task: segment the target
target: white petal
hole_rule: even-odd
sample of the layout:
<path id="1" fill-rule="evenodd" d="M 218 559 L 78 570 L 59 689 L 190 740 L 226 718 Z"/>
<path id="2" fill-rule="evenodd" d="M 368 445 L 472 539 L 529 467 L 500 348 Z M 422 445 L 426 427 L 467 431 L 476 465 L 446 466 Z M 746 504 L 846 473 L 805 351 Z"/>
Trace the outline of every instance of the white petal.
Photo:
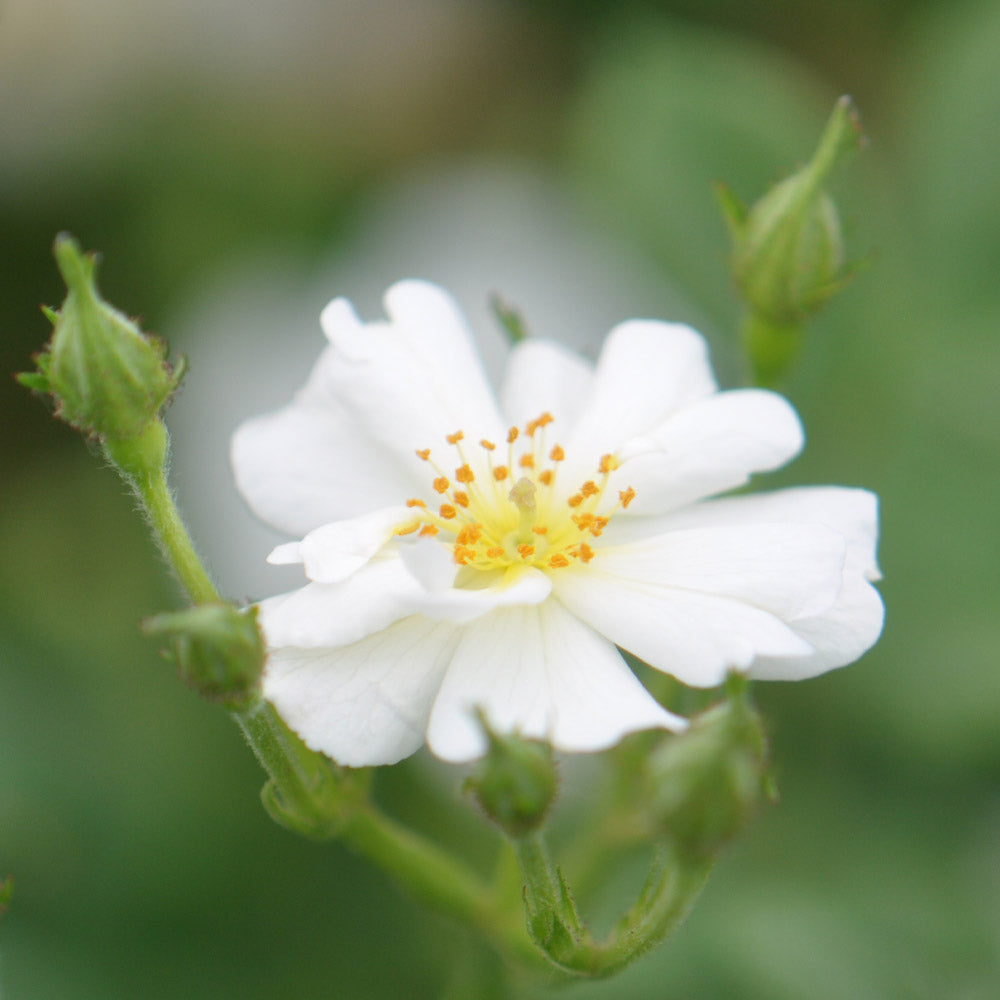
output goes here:
<path id="1" fill-rule="evenodd" d="M 747 670 L 756 656 L 805 656 L 812 652 L 810 645 L 771 613 L 734 598 L 658 586 L 606 574 L 595 568 L 596 560 L 589 567 L 555 575 L 555 594 L 575 615 L 621 647 L 655 667 L 694 687 L 710 687 L 721 683 L 730 669 Z"/>
<path id="2" fill-rule="evenodd" d="M 858 573 L 846 578 L 836 604 L 821 614 L 791 622 L 793 629 L 813 647 L 814 652 L 808 656 L 779 658 L 759 657 L 750 668 L 749 676 L 761 680 L 794 680 L 805 679 L 853 662 L 861 657 L 878 639 L 884 622 L 884 606 L 880 596 L 873 586 Z"/>
<path id="3" fill-rule="evenodd" d="M 775 523 L 817 523 L 825 525 L 844 535 L 848 544 L 847 568 L 862 573 L 867 579 L 876 580 L 880 577 L 876 557 L 878 530 L 878 497 L 867 490 L 834 486 L 807 486 L 706 501 L 672 513 L 658 523 L 658 530 L 671 530 L 678 527 Z"/>
<path id="4" fill-rule="evenodd" d="M 413 613 L 414 605 L 422 598 L 423 590 L 398 557 L 391 556 L 374 560 L 347 579 L 338 583 L 311 583 L 295 591 L 267 599 L 259 604 L 260 623 L 270 647 L 295 646 L 306 647 L 347 645 L 388 626 L 397 620 Z"/>
<path id="5" fill-rule="evenodd" d="M 300 537 L 318 526 L 406 499 L 423 480 L 408 477 L 396 458 L 371 439 L 338 400 L 329 376 L 334 354 L 329 348 L 322 354 L 304 388 L 290 405 L 279 411 L 244 422 L 235 432 L 231 446 L 231 459 L 238 488 L 256 515 L 281 530 Z"/>
<path id="6" fill-rule="evenodd" d="M 413 519 L 414 511 L 403 504 L 381 509 L 350 519 L 324 525 L 307 534 L 298 545 L 298 553 L 307 575 L 311 580 L 321 583 L 335 583 L 345 579 L 366 564 L 393 536 L 395 528 Z"/>
<path id="7" fill-rule="evenodd" d="M 457 640 L 455 627 L 413 616 L 352 645 L 335 650 L 283 648 L 270 653 L 263 680 L 264 693 L 288 725 L 313 749 L 324 753 L 342 764 L 353 767 L 392 764 L 414 752 L 422 745 L 430 708 Z"/>
<path id="8" fill-rule="evenodd" d="M 824 525 L 795 523 L 686 528 L 619 546 L 601 548 L 594 565 L 602 573 L 659 588 L 674 588 L 734 598 L 772 613 L 785 621 L 825 611 L 833 605 L 841 589 L 846 551 L 844 535 Z"/>
<path id="9" fill-rule="evenodd" d="M 521 427 L 546 411 L 556 418 L 550 433 L 552 442 L 566 441 L 580 414 L 587 405 L 593 377 L 593 365 L 561 345 L 549 341 L 529 339 L 516 345 L 509 355 L 500 395 L 502 412 L 510 425 Z"/>
<path id="10" fill-rule="evenodd" d="M 634 320 L 618 325 L 609 335 L 598 360 L 591 394 L 567 447 L 567 461 L 577 462 L 577 456 L 587 454 L 587 468 L 572 467 L 573 476 L 591 473 L 590 466 L 601 454 L 614 451 L 627 441 L 659 425 L 671 414 L 714 393 L 717 387 L 710 367 L 706 343 L 699 333 L 684 325 L 645 320 Z"/>
<path id="11" fill-rule="evenodd" d="M 441 289 L 426 282 L 408 281 L 394 285 L 384 296 L 388 320 L 362 323 L 346 300 L 336 299 L 322 313 L 322 325 L 334 349 L 330 377 L 339 397 L 365 428 L 368 435 L 390 450 L 411 474 L 426 476 L 426 467 L 413 455 L 416 448 L 446 449 L 445 436 L 462 429 L 472 440 L 497 436 L 505 429 L 463 317 L 452 299 Z"/>
<path id="12" fill-rule="evenodd" d="M 466 761 L 482 755 L 486 745 L 473 711 L 480 707 L 498 732 L 519 731 L 523 736 L 549 740 L 560 751 L 593 751 L 613 745 L 627 733 L 648 728 L 681 729 L 686 722 L 663 709 L 643 688 L 611 644 L 603 640 L 556 603 L 551 601 L 537 607 L 501 609 L 462 630 L 462 635 L 433 706 L 428 729 L 428 743 L 434 753 L 449 761 Z"/>
<path id="13" fill-rule="evenodd" d="M 552 581 L 548 575 L 532 567 L 512 569 L 495 575 L 477 574 L 491 585 L 470 589 L 456 587 L 445 590 L 424 590 L 413 606 L 423 615 L 429 618 L 446 620 L 458 623 L 468 622 L 498 608 L 536 605 L 546 600 L 551 593 Z"/>
<path id="14" fill-rule="evenodd" d="M 618 454 L 624 462 L 616 477 L 634 488 L 637 496 L 628 509 L 630 515 L 660 513 L 747 483 L 752 472 L 769 471 L 786 463 L 800 451 L 805 439 L 799 419 L 793 408 L 781 396 L 764 390 L 748 389 L 723 393 L 697 402 L 676 413 L 649 432 L 624 444 Z"/>
<path id="15" fill-rule="evenodd" d="M 846 548 L 841 584 L 836 600 L 828 607 L 803 608 L 797 613 L 783 616 L 791 629 L 812 647 L 810 654 L 795 656 L 759 656 L 748 669 L 751 677 L 762 679 L 802 679 L 857 660 L 879 638 L 885 613 L 880 596 L 867 581 L 880 578 L 875 555 L 878 530 L 878 497 L 865 490 L 828 486 L 793 488 L 767 493 L 723 498 L 695 504 L 660 518 L 615 519 L 605 535 L 609 541 L 639 543 L 645 535 L 696 529 L 758 530 L 765 525 L 805 526 L 822 525 L 842 535 Z"/>
<path id="16" fill-rule="evenodd" d="M 267 557 L 266 560 L 270 565 L 289 565 L 300 564 L 303 562 L 300 548 L 301 544 L 298 540 L 276 546 Z"/>

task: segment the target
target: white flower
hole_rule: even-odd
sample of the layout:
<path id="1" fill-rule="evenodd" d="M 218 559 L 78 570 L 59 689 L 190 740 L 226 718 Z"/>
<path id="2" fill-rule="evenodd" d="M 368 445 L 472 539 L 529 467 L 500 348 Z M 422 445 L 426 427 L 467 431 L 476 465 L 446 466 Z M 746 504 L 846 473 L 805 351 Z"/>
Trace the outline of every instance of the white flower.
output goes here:
<path id="1" fill-rule="evenodd" d="M 875 589 L 876 497 L 862 490 L 816 487 L 707 500 L 791 459 L 803 445 L 802 429 L 793 408 L 775 393 L 753 389 L 718 392 L 702 337 L 685 325 L 630 320 L 611 331 L 595 367 L 552 341 L 529 339 L 512 348 L 498 399 L 487 382 L 460 313 L 437 286 L 410 281 L 394 285 L 384 297 L 388 320 L 363 324 L 345 299 L 333 300 L 321 317 L 328 344 L 304 388 L 287 408 L 239 427 L 231 450 L 239 487 L 259 517 L 302 540 L 278 546 L 271 563 L 301 563 L 309 583 L 299 590 L 261 602 L 260 619 L 270 648 L 263 689 L 288 724 L 312 747 L 351 767 L 395 762 L 427 743 L 440 758 L 463 762 L 481 754 L 485 745 L 473 709 L 482 708 L 495 728 L 547 739 L 561 751 L 607 748 L 632 730 L 685 725 L 648 695 L 615 646 L 693 686 L 715 686 L 733 669 L 761 679 L 803 679 L 857 659 L 879 636 L 884 608 Z"/>

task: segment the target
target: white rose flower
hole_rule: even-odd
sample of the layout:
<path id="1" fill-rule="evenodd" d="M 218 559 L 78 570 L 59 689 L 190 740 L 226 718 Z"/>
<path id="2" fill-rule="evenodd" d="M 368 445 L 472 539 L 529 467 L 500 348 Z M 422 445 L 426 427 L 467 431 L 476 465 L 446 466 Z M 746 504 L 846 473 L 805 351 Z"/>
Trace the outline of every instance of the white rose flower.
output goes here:
<path id="1" fill-rule="evenodd" d="M 549 740 L 560 751 L 597 751 L 640 729 L 682 729 L 685 721 L 662 708 L 637 680 L 616 646 L 692 686 L 717 686 L 732 669 L 760 679 L 802 679 L 853 661 L 874 643 L 882 628 L 883 606 L 870 581 L 876 579 L 877 500 L 869 491 L 818 486 L 708 500 L 790 460 L 803 446 L 802 428 L 792 406 L 773 392 L 751 389 L 718 392 L 702 337 L 687 326 L 644 320 L 627 321 L 611 331 L 595 366 L 555 342 L 528 339 L 512 347 L 498 399 L 487 381 L 463 319 L 450 297 L 434 285 L 407 280 L 385 294 L 386 320 L 363 324 L 345 299 L 335 299 L 321 315 L 329 343 L 295 401 L 281 411 L 244 423 L 233 438 L 232 456 L 239 488 L 258 516 L 301 540 L 277 547 L 271 563 L 301 563 L 309 581 L 302 589 L 261 602 L 260 619 L 269 647 L 263 692 L 307 745 L 350 767 L 394 763 L 426 743 L 439 758 L 472 760 L 486 749 L 477 707 L 495 729 Z"/>

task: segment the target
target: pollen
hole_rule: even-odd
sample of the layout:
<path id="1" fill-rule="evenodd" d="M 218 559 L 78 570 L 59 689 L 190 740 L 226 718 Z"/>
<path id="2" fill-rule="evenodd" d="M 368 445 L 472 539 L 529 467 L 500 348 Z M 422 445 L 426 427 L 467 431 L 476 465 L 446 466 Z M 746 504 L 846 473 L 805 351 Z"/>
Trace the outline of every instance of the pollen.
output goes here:
<path id="1" fill-rule="evenodd" d="M 498 446 L 486 437 L 478 440 L 486 454 L 474 460 L 463 452 L 464 431 L 442 435 L 455 454 L 454 475 L 448 475 L 448 462 L 431 460 L 431 448 L 416 450 L 416 455 L 431 465 L 430 487 L 440 497 L 434 506 L 416 496 L 404 502 L 414 512 L 394 529 L 395 535 L 433 538 L 448 550 L 454 563 L 468 572 L 518 572 L 529 566 L 548 572 L 586 565 L 599 555 L 599 539 L 617 511 L 628 507 L 637 494 L 632 486 L 612 492 L 612 476 L 622 463 L 614 454 L 603 454 L 597 463 L 597 475 L 580 483 L 574 491 L 557 484 L 557 468 L 567 457 L 562 444 L 547 445 L 545 429 L 553 420 L 552 414 L 545 412 L 521 426 L 511 426 L 506 435 L 506 464 L 494 465 L 493 453 Z"/>

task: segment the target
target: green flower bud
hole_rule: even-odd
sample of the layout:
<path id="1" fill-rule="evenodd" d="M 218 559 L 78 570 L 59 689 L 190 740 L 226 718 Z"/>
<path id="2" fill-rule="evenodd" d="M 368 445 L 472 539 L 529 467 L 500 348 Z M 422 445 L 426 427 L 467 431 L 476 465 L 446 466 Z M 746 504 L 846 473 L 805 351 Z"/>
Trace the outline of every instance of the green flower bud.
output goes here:
<path id="1" fill-rule="evenodd" d="M 149 427 L 178 385 L 183 371 L 174 372 L 165 360 L 165 345 L 158 339 L 143 333 L 136 324 L 102 300 L 95 283 L 96 260 L 93 254 L 83 254 L 75 241 L 66 234 L 57 236 L 53 253 L 69 292 L 59 312 L 44 310 L 55 326 L 46 352 L 36 357 L 37 371 L 20 375 L 20 381 L 33 390 L 50 393 L 56 402 L 56 415 L 84 433 L 110 441 L 136 438 Z"/>
<path id="2" fill-rule="evenodd" d="M 753 313 L 778 327 L 799 324 L 822 305 L 849 277 L 843 270 L 843 250 L 837 210 L 823 187 L 837 161 L 861 144 L 860 126 L 850 98 L 844 97 L 837 102 L 813 158 L 805 167 L 776 185 L 747 212 L 727 189 L 720 190 L 720 201 L 730 227 L 734 245 L 733 272 L 739 288 Z"/>
<path id="3" fill-rule="evenodd" d="M 745 826 L 770 790 L 770 779 L 766 772 L 767 746 L 760 719 L 743 692 L 736 692 L 726 701 L 710 709 L 695 719 L 688 731 L 664 743 L 647 761 L 646 809 L 656 833 L 668 836 L 687 857 L 712 857 Z"/>
<path id="4" fill-rule="evenodd" d="M 256 607 L 241 609 L 229 604 L 218 603 L 199 605 L 185 610 L 157 615 L 144 623 L 144 630 L 149 634 L 169 637 L 172 641 L 171 649 L 164 654 L 177 663 L 183 679 L 203 696 L 233 709 L 245 704 L 257 691 L 266 653 L 258 626 Z"/>
<path id="5" fill-rule="evenodd" d="M 524 739 L 516 734 L 505 735 L 494 732 L 489 726 L 484 715 L 480 713 L 479 719 L 488 739 L 488 749 L 473 775 L 468 780 L 467 785 L 487 816 L 512 837 L 522 837 L 542 824 L 555 797 L 558 782 L 551 748 L 547 743 Z"/>

